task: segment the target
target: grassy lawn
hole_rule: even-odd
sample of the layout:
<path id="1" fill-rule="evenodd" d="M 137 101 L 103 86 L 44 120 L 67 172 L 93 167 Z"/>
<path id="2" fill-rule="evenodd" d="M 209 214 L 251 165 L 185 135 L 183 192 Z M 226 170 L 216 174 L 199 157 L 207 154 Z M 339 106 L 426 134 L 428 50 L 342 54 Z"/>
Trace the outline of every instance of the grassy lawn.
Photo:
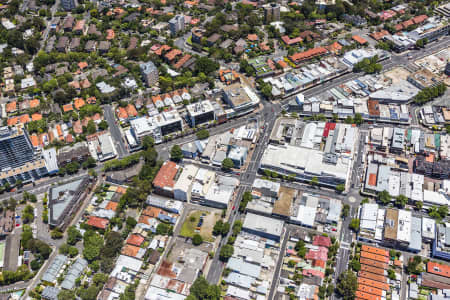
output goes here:
<path id="1" fill-rule="evenodd" d="M 203 212 L 201 211 L 194 211 L 189 214 L 184 222 L 180 231 L 180 235 L 184 237 L 193 237 L 195 233 L 195 228 L 198 223 L 200 217 Z M 193 221 L 190 220 L 192 219 Z"/>
<path id="2" fill-rule="evenodd" d="M 187 44 L 192 46 L 192 36 L 189 36 L 186 41 Z"/>
<path id="3" fill-rule="evenodd" d="M 201 214 L 205 213 L 204 221 L 199 233 L 202 237 L 204 241 L 208 241 L 210 242 L 215 241 L 212 234 L 212 230 L 216 222 L 216 221 L 220 219 L 220 214 L 213 214 L 209 212 L 205 211 L 192 211 L 187 217 L 181 228 L 179 235 L 185 237 L 192 237 L 196 234 L 195 229 L 199 221 Z"/>

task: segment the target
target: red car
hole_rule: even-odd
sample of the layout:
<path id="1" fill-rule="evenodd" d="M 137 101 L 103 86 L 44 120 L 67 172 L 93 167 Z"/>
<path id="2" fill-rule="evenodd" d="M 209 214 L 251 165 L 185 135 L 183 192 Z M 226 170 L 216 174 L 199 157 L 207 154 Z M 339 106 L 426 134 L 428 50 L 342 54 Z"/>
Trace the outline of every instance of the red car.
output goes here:
<path id="1" fill-rule="evenodd" d="M 232 210 L 235 210 L 235 206 L 234 207 L 233 205 Z"/>

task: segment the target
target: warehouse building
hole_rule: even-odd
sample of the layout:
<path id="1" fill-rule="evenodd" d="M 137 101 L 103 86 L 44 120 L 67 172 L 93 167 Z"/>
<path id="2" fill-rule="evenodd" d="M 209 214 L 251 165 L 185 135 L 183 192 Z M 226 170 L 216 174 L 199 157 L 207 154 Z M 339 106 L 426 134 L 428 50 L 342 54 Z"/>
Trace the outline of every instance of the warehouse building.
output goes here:
<path id="1" fill-rule="evenodd" d="M 243 226 L 243 230 L 252 234 L 277 241 L 279 242 L 283 233 L 284 221 L 278 220 L 271 218 L 254 214 L 252 213 L 247 213 Z"/>

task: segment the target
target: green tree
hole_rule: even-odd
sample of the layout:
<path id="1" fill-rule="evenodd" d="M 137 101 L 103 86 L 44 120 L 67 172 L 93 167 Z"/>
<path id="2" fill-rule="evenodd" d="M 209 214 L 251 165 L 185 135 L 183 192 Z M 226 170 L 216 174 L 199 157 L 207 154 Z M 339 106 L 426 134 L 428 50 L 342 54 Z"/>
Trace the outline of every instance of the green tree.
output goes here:
<path id="1" fill-rule="evenodd" d="M 95 159 L 93 157 L 89 156 L 82 164 L 82 166 L 84 169 L 91 168 L 95 167 L 97 163 Z"/>
<path id="2" fill-rule="evenodd" d="M 271 99 L 272 97 L 272 85 L 270 84 L 264 84 L 261 88 L 261 92 L 267 99 Z"/>
<path id="3" fill-rule="evenodd" d="M 94 121 L 93 120 L 89 120 L 87 125 L 86 130 L 87 134 L 94 134 L 96 131 L 96 126 Z"/>
<path id="4" fill-rule="evenodd" d="M 253 197 L 252 198 L 252 193 L 250 191 L 246 191 L 245 193 L 244 191 L 243 197 L 241 201 L 239 206 L 239 210 L 240 212 L 244 212 L 248 203 L 248 202 L 252 201 Z"/>
<path id="5" fill-rule="evenodd" d="M 336 191 L 340 193 L 342 193 L 345 189 L 345 185 L 343 184 L 338 184 L 336 187 Z"/>
<path id="6" fill-rule="evenodd" d="M 319 181 L 317 177 L 315 176 L 311 178 L 310 184 L 313 186 L 317 186 L 319 183 Z"/>
<path id="7" fill-rule="evenodd" d="M 208 130 L 206 129 L 202 129 L 196 132 L 197 139 L 198 138 L 200 140 L 207 139 L 209 136 L 210 135 Z"/>
<path id="8" fill-rule="evenodd" d="M 210 285 L 206 279 L 202 276 L 199 276 L 194 282 L 191 287 L 190 290 L 190 295 L 185 299 L 188 300 L 217 300 L 221 299 L 221 292 L 219 286 L 214 285 Z"/>
<path id="9" fill-rule="evenodd" d="M 22 218 L 24 223 L 29 223 L 33 222 L 34 218 L 34 210 L 33 206 L 29 205 L 28 205 L 23 209 L 22 214 Z"/>
<path id="10" fill-rule="evenodd" d="M 388 191 L 384 190 L 378 194 L 378 200 L 385 205 L 389 204 L 391 201 L 391 196 Z"/>
<path id="11" fill-rule="evenodd" d="M 351 271 L 349 270 L 340 275 L 338 278 L 338 282 L 336 286 L 336 290 L 339 296 L 340 296 L 345 300 L 353 300 L 355 297 L 355 293 L 358 287 L 357 278 L 355 274 Z"/>
<path id="12" fill-rule="evenodd" d="M 222 246 L 219 256 L 220 260 L 225 262 L 233 255 L 234 251 L 234 247 L 231 245 L 227 245 L 229 244 Z"/>
<path id="13" fill-rule="evenodd" d="M 203 240 L 204 239 L 200 236 L 202 235 L 196 234 L 195 234 L 192 239 L 192 241 L 193 245 L 197 246 L 201 244 L 202 244 Z"/>
<path id="14" fill-rule="evenodd" d="M 215 62 L 215 61 L 210 59 L 207 57 L 202 57 L 198 59 L 197 59 L 195 67 L 196 71 L 199 73 L 201 72 L 207 75 L 219 69 L 219 63 Z"/>
<path id="15" fill-rule="evenodd" d="M 180 146 L 176 145 L 174 145 L 171 149 L 170 153 L 170 157 L 173 161 L 177 161 L 177 162 L 182 160 L 183 158 L 183 154 L 181 149 Z"/>
<path id="16" fill-rule="evenodd" d="M 307 250 L 306 245 L 305 247 L 305 242 L 303 240 L 299 240 L 296 244 L 295 247 L 296 252 L 297 250 L 297 255 L 300 257 L 304 258 L 306 254 Z"/>
<path id="17" fill-rule="evenodd" d="M 51 235 L 52 239 L 61 239 L 63 237 L 63 233 L 60 228 L 59 229 L 58 227 L 53 230 L 52 229 Z"/>
<path id="18" fill-rule="evenodd" d="M 234 169 L 234 162 L 229 158 L 225 158 L 222 162 L 222 169 L 226 171 L 228 171 L 232 169 L 233 167 Z"/>
<path id="19" fill-rule="evenodd" d="M 408 273 L 411 274 L 416 274 L 416 275 L 420 274 L 421 270 L 420 268 L 419 270 L 419 266 L 422 262 L 422 260 L 420 256 L 414 256 L 413 258 L 408 261 L 407 270 Z"/>
<path id="20" fill-rule="evenodd" d="M 408 201 L 408 198 L 404 195 L 400 195 L 396 197 L 396 199 L 395 203 L 398 207 L 403 208 L 404 208 Z"/>
<path id="21" fill-rule="evenodd" d="M 103 120 L 98 124 L 98 126 L 100 130 L 104 130 L 108 129 L 109 125 L 108 125 L 107 121 Z"/>
<path id="22" fill-rule="evenodd" d="M 344 204 L 344 207 L 343 205 L 341 215 L 344 219 L 345 218 L 349 215 L 350 210 L 350 206 L 348 204 Z"/>
<path id="23" fill-rule="evenodd" d="M 361 269 L 361 265 L 359 261 L 355 258 L 351 261 L 351 266 L 352 268 L 355 272 L 359 272 Z"/>
<path id="24" fill-rule="evenodd" d="M 166 235 L 168 234 L 170 229 L 170 225 L 163 223 L 161 223 L 157 225 L 156 232 L 159 235 Z"/>
<path id="25" fill-rule="evenodd" d="M 62 289 L 58 294 L 57 298 L 59 299 L 57 300 L 75 300 L 76 298 L 75 293 L 76 292 L 72 290 L 68 290 Z"/>
<path id="26" fill-rule="evenodd" d="M 67 243 L 70 245 L 74 245 L 83 238 L 79 230 L 74 226 L 70 226 L 67 231 L 68 235 L 67 239 Z"/>
<path id="27" fill-rule="evenodd" d="M 142 149 L 144 150 L 148 150 L 146 149 L 151 148 L 153 147 L 155 142 L 153 138 L 150 136 L 145 136 L 142 140 Z"/>
<path id="28" fill-rule="evenodd" d="M 415 206 L 417 210 L 421 210 L 423 207 L 423 202 L 421 201 L 416 201 L 415 204 Z"/>
<path id="29" fill-rule="evenodd" d="M 360 113 L 356 113 L 354 116 L 353 120 L 355 124 L 361 125 L 363 122 L 364 121 L 361 114 Z"/>
<path id="30" fill-rule="evenodd" d="M 360 227 L 360 220 L 356 218 L 355 218 L 353 219 L 352 219 L 349 225 L 349 228 L 355 232 L 358 232 Z"/>

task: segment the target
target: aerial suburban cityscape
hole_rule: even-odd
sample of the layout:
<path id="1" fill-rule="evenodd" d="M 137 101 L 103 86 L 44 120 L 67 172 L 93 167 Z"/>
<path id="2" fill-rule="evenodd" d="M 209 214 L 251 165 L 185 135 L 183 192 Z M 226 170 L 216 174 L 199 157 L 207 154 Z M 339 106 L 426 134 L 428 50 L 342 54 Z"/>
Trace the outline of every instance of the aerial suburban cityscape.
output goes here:
<path id="1" fill-rule="evenodd" d="M 0 0 L 0 299 L 89 300 L 339 300 L 450 300 L 450 2 L 443 0 Z"/>

